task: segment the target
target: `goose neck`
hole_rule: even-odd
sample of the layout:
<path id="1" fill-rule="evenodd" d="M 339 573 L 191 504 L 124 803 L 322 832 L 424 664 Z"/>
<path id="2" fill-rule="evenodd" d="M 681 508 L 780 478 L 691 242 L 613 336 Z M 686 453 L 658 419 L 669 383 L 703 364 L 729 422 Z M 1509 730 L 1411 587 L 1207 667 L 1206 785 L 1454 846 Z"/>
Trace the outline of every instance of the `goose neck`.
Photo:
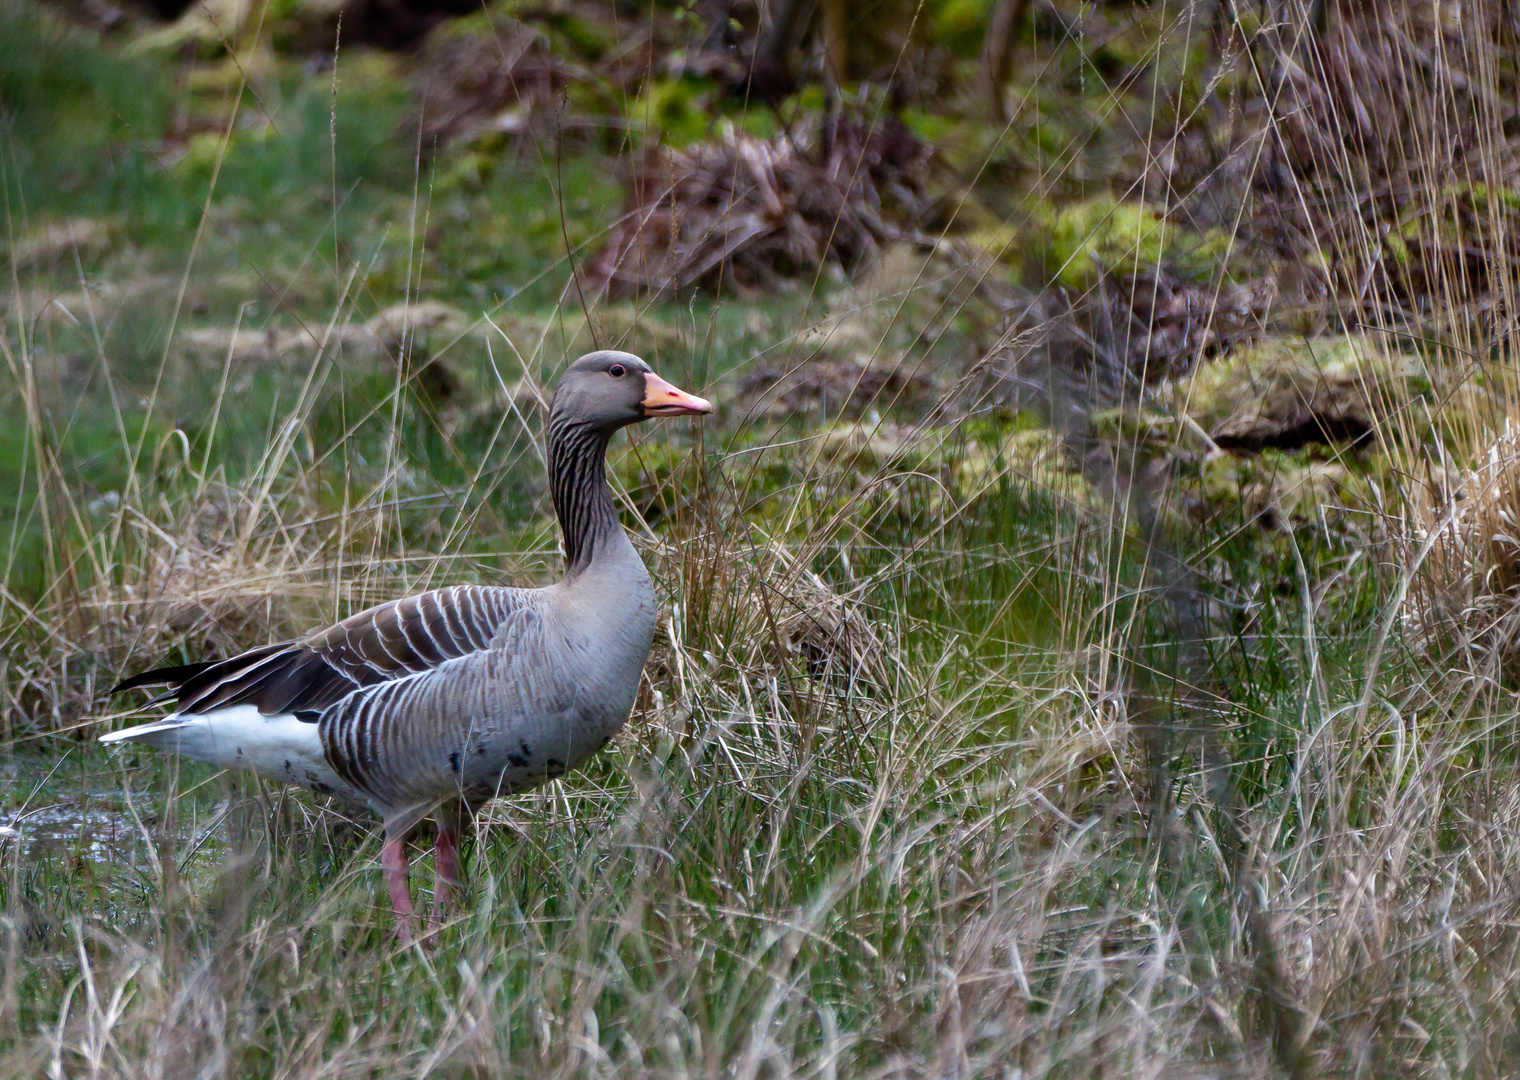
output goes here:
<path id="1" fill-rule="evenodd" d="M 612 432 L 604 427 L 567 418 L 551 416 L 548 435 L 548 466 L 550 493 L 562 533 L 567 565 L 567 578 L 577 577 L 601 555 L 607 554 L 618 538 L 626 540 L 605 480 L 605 456 Z"/>

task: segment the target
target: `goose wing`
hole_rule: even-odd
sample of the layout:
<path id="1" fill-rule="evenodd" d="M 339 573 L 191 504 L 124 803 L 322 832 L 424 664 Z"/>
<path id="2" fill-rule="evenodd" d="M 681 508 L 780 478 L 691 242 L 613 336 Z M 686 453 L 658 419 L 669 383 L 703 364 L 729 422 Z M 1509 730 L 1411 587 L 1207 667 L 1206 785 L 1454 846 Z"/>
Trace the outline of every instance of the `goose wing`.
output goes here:
<path id="1" fill-rule="evenodd" d="M 144 686 L 168 684 L 170 689 L 152 700 L 174 702 L 178 714 L 201 714 L 232 706 L 250 704 L 266 715 L 292 713 L 308 719 L 357 690 L 434 668 L 448 661 L 490 648 L 500 629 L 528 604 L 529 590 L 459 585 L 375 606 L 304 638 L 260 647 L 226 660 L 156 669 L 122 681 L 111 693 Z"/>

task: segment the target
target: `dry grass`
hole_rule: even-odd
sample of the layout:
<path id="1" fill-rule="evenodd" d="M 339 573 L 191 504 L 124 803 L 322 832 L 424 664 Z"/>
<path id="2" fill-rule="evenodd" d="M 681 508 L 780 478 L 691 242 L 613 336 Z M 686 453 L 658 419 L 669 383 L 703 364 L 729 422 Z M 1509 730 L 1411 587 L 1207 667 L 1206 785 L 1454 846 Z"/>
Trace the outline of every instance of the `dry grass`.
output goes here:
<path id="1" fill-rule="evenodd" d="M 1488 448 L 1486 458 L 1467 470 L 1433 470 L 1428 480 L 1429 497 L 1415 504 L 1420 528 L 1413 532 L 1411 560 L 1424 556 L 1409 612 L 1414 629 L 1432 653 L 1439 655 L 1447 648 L 1495 681 L 1520 658 L 1520 626 L 1517 622 L 1517 591 L 1520 585 L 1520 472 L 1515 433 L 1510 425 Z"/>
<path id="2" fill-rule="evenodd" d="M 1299 318 L 1415 343 L 1433 384 L 1386 403 L 1363 450 L 1323 449 L 1345 471 L 1380 453 L 1379 517 L 1340 527 L 1180 526 L 1173 492 L 1221 452 L 1178 423 L 1173 440 L 1093 442 L 1078 368 L 1047 348 L 1044 369 L 1005 365 L 1043 341 L 1015 297 L 989 326 L 1001 292 L 985 259 L 917 269 L 873 293 L 861 287 L 829 313 L 755 305 L 782 345 L 731 365 L 736 393 L 710 427 L 646 434 L 614 472 L 662 591 L 664 631 L 625 736 L 584 774 L 491 807 L 475 840 L 470 901 L 431 951 L 393 948 L 370 827 L 331 806 L 148 758 L 107 758 L 71 740 L 111 724 L 101 692 L 120 672 L 155 658 L 229 651 L 433 582 L 530 580 L 554 573 L 553 533 L 542 502 L 506 505 L 501 476 L 538 491 L 538 393 L 561 359 L 601 330 L 573 293 L 530 341 L 494 310 L 480 322 L 488 360 L 448 362 L 493 414 L 440 423 L 403 348 L 373 398 L 348 393 L 333 353 L 311 348 L 267 429 L 267 450 L 232 481 L 182 429 L 133 426 L 135 402 L 118 405 L 115 451 L 133 462 L 111 500 L 83 483 L 34 367 L 48 349 L 17 282 L 3 355 L 28 438 L 0 616 L 0 702 L 13 746 L 63 766 L 32 793 L 50 810 L 79 809 L 74 847 L 0 835 L 0 1076 L 317 1077 L 421 1076 L 1048 1077 L 1508 1076 L 1520 1051 L 1520 786 L 1514 769 L 1520 708 L 1503 665 L 1513 646 L 1517 496 L 1515 436 L 1490 436 L 1509 401 L 1507 218 L 1486 218 L 1481 290 L 1430 244 L 1396 266 L 1386 242 L 1390 184 L 1426 210 L 1450 202 L 1455 145 L 1470 189 L 1511 175 L 1496 104 L 1509 84 L 1488 43 L 1503 31 L 1483 5 L 1436 26 L 1413 4 L 1371 38 L 1366 16 L 1331 5 L 1319 38 L 1313 9 L 1289 3 L 1236 60 L 1265 106 L 1235 149 L 1275 146 L 1241 187 L 1241 222 L 1288 222 L 1313 285 L 1298 311 L 1265 311 L 1283 300 L 1132 276 L 1122 306 L 1156 315 L 1181 296 L 1169 337 L 1117 362 L 1110 399 L 1160 410 L 1141 373 L 1153 348 L 1181 372 L 1245 337 Z M 769 364 L 799 380 L 855 365 L 850 427 L 763 423 L 754 377 Z M 730 243 L 708 223 L 639 264 L 638 290 L 716 283 L 695 255 Z M 756 147 L 736 138 L 694 182 L 713 221 L 763 195 L 766 171 L 710 200 Z M 849 261 L 879 240 L 869 229 L 839 232 L 855 248 L 831 255 L 823 215 L 806 220 L 804 262 Z M 1370 172 L 1361 107 L 1375 131 L 1424 120 L 1388 166 Z M 1035 469 L 1013 458 L 1019 401 L 1047 407 Z M 776 251 L 729 247 L 726 271 L 771 284 Z M 345 296 L 319 342 L 363 327 Z M 941 364 L 925 327 L 976 346 Z M 32 776 L 18 767 L 13 815 L 31 807 Z M 93 860 L 83 843 L 110 830 L 113 857 Z M 1084 490 L 1052 490 L 1057 458 Z M 666 213 L 669 183 L 634 209 Z M 684 327 L 676 307 L 631 314 Z M 1241 325 L 1213 324 L 1222 296 Z M 223 381 L 214 415 L 238 406 Z M 1470 48 L 1461 66 L 1434 47 Z"/>

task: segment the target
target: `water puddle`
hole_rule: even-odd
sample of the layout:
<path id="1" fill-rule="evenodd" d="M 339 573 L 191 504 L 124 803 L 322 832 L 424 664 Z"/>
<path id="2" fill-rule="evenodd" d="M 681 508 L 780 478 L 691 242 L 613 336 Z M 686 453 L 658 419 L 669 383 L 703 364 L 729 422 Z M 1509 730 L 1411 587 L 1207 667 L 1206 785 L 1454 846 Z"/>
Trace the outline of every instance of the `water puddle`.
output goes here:
<path id="1" fill-rule="evenodd" d="M 19 854 L 30 865 L 53 860 L 115 868 L 132 867 L 143 863 L 149 845 L 159 842 L 158 799 L 148 790 L 149 777 L 132 784 L 132 770 L 115 769 L 96 758 L 75 763 L 39 754 L 0 754 L 0 858 Z M 197 850 L 204 856 L 222 847 L 213 830 L 217 815 L 202 821 L 195 800 L 183 801 L 174 832 L 177 847 L 184 859 Z M 129 798 L 124 783 L 133 788 Z"/>

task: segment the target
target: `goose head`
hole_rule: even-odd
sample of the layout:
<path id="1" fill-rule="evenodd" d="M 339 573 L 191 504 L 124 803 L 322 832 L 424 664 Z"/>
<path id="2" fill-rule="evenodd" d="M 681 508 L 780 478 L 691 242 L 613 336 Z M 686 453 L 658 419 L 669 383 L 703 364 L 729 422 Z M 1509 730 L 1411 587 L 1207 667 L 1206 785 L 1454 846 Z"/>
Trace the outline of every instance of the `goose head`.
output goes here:
<path id="1" fill-rule="evenodd" d="M 575 361 L 564 373 L 554 397 L 550 413 L 609 432 L 654 417 L 708 414 L 714 408 L 709 401 L 681 390 L 659 377 L 641 358 L 626 352 L 604 350 L 588 354 Z"/>

